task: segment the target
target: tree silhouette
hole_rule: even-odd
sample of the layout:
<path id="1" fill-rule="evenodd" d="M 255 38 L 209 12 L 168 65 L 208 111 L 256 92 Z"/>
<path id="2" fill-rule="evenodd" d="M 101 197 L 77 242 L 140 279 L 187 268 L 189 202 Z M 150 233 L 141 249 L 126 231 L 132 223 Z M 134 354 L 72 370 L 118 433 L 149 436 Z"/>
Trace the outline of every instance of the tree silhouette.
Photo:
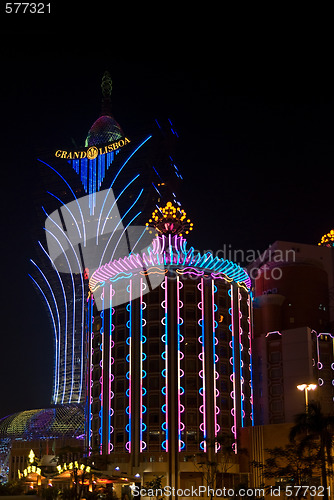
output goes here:
<path id="1" fill-rule="evenodd" d="M 295 423 L 290 432 L 290 439 L 293 443 L 297 436 L 302 437 L 301 446 L 306 446 L 312 443 L 318 444 L 318 457 L 320 461 L 322 480 L 322 484 L 324 488 L 324 500 L 328 500 L 327 476 L 332 473 L 332 457 L 331 453 L 333 445 L 334 425 L 334 416 L 332 415 L 327 416 L 323 414 L 319 403 L 313 402 L 308 404 L 307 411 L 296 415 L 295 419 Z"/>
<path id="2" fill-rule="evenodd" d="M 265 450 L 269 456 L 264 463 L 253 461 L 251 466 L 261 469 L 264 478 L 268 479 L 285 478 L 287 482 L 287 486 L 299 486 L 307 484 L 312 476 L 313 470 L 317 468 L 319 464 L 318 453 L 318 446 L 311 442 L 307 444 L 299 442 L 294 442 L 283 447 L 277 447 Z M 302 497 L 305 492 L 303 489 L 293 489 L 293 494 L 298 497 Z M 270 486 L 267 485 L 267 490 L 270 490 Z"/>

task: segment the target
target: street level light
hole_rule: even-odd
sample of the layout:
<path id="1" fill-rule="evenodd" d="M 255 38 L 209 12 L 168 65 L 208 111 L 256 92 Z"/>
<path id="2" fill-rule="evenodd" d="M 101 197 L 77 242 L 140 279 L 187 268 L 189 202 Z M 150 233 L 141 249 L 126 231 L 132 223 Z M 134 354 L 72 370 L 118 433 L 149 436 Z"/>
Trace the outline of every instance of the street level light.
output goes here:
<path id="1" fill-rule="evenodd" d="M 305 400 L 306 412 L 308 411 L 308 391 L 313 390 L 314 390 L 318 387 L 317 386 L 316 384 L 300 384 L 302 385 L 297 385 L 297 389 L 301 391 L 304 391 L 305 396 Z"/>

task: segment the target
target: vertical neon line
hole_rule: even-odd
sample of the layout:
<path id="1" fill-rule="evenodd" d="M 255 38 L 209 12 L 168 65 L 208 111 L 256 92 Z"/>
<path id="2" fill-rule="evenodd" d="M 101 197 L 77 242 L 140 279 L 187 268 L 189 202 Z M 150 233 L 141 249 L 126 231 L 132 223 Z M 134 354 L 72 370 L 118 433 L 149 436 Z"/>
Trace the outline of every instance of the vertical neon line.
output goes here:
<path id="1" fill-rule="evenodd" d="M 238 288 L 238 317 L 239 339 L 239 345 L 240 367 L 240 397 L 241 419 L 241 427 L 244 427 L 244 414 L 245 416 L 244 407 L 244 395 L 243 388 L 244 384 L 243 371 L 243 364 L 242 353 L 243 351 L 242 336 L 243 331 L 242 330 L 241 321 L 242 315 L 240 306 L 240 302 L 242 297 L 240 292 Z"/>
<path id="2" fill-rule="evenodd" d="M 82 297 L 81 314 L 82 314 L 81 325 L 82 325 L 80 329 L 81 333 L 81 342 L 80 365 L 80 380 L 79 387 L 78 402 L 82 401 L 81 400 L 84 371 L 84 363 L 83 359 L 84 355 L 84 297 L 84 284 L 81 270 L 81 266 L 78 257 L 77 253 L 74 248 L 70 240 L 66 234 L 63 230 L 46 212 L 43 207 L 43 211 L 61 232 L 64 235 L 70 246 L 77 262 L 81 281 L 81 293 Z M 74 354 L 75 356 L 74 343 L 75 323 L 76 309 L 75 305 L 76 301 L 74 296 L 73 307 L 73 330 L 72 355 L 72 387 L 71 394 L 69 403 L 71 402 L 73 386 L 74 370 Z M 64 202 L 52 193 L 48 192 L 48 193 L 62 203 L 63 207 L 66 208 L 72 217 L 77 227 L 79 235 L 81 236 L 80 230 L 78 225 L 72 213 L 64 203 Z M 75 160 L 78 162 L 80 160 Z"/>
<path id="3" fill-rule="evenodd" d="M 92 186 L 93 184 L 92 196 L 92 200 L 93 204 L 92 209 L 92 215 L 94 215 L 94 210 L 96 202 L 96 169 L 96 160 L 95 158 L 92 162 L 93 164 L 92 169 L 93 177 L 93 181 Z"/>
<path id="4" fill-rule="evenodd" d="M 235 340 L 234 309 L 233 290 L 233 286 L 231 283 L 230 287 L 230 291 L 231 305 L 230 311 L 231 317 L 231 322 L 232 344 L 232 356 L 233 364 L 232 362 L 233 370 L 233 417 L 234 425 L 231 429 L 236 441 L 237 437 L 237 420 L 236 397 L 236 376 L 235 353 Z M 235 440 L 235 452 L 237 451 L 236 444 Z"/>
<path id="5" fill-rule="evenodd" d="M 177 289 L 177 295 L 176 299 L 177 303 L 177 356 L 177 361 L 178 365 L 177 370 L 178 399 L 178 450 L 181 451 L 185 447 L 185 443 L 182 439 L 182 430 L 184 429 L 184 425 L 182 422 L 181 415 L 184 411 L 184 407 L 181 403 L 181 396 L 184 392 L 184 390 L 181 386 L 181 376 L 183 376 L 183 370 L 181 370 L 181 360 L 184 356 L 181 350 L 181 338 L 180 327 L 182 319 L 180 316 L 180 308 L 183 304 L 180 300 L 180 289 L 182 284 L 178 276 L 177 277 L 176 285 Z"/>
<path id="6" fill-rule="evenodd" d="M 100 351 L 101 349 L 101 362 L 100 360 L 101 372 L 100 384 L 101 386 L 100 395 L 101 399 L 100 412 L 100 456 L 103 452 L 103 413 L 104 409 L 103 404 L 103 398 L 104 394 L 103 390 L 104 384 L 104 331 L 104 316 L 105 312 L 104 299 L 104 288 L 101 295 L 102 301 L 102 309 L 100 315 L 102 322 L 100 330 L 101 338 Z"/>
<path id="7" fill-rule="evenodd" d="M 28 275 L 39 289 L 44 298 L 50 314 L 53 325 L 55 336 L 55 350 L 56 354 L 55 359 L 55 365 L 54 384 L 53 401 L 55 405 L 56 403 L 56 398 L 55 393 L 57 386 L 58 361 L 58 345 L 57 330 L 53 313 L 51 307 L 47 298 L 43 291 L 34 278 L 30 275 Z M 52 289 L 50 288 L 52 295 L 53 295 Z"/>
<path id="8" fill-rule="evenodd" d="M 252 311 L 251 307 L 252 301 L 252 292 L 250 292 L 250 294 L 248 298 L 248 313 L 249 331 L 248 335 L 249 341 L 249 359 L 250 381 L 250 386 L 251 392 L 250 396 L 251 410 L 251 416 L 252 426 L 254 426 L 254 416 L 253 395 L 253 377 L 252 356 L 252 316 L 251 311 Z"/>
<path id="9" fill-rule="evenodd" d="M 113 450 L 113 443 L 111 442 L 112 434 L 115 430 L 111 424 L 111 418 L 114 414 L 114 410 L 112 407 L 112 399 L 114 398 L 114 394 L 111 388 L 111 384 L 114 380 L 114 376 L 112 372 L 112 366 L 114 363 L 114 358 L 112 354 L 112 350 L 114 346 L 113 333 L 115 326 L 113 323 L 113 319 L 112 317 L 115 311 L 112 305 L 112 298 L 115 293 L 115 291 L 110 284 L 109 307 L 109 392 L 108 397 L 109 407 L 108 422 L 109 428 L 108 435 L 109 439 L 108 448 L 108 454 Z"/>
<path id="10" fill-rule="evenodd" d="M 60 358 L 60 347 L 61 333 L 60 318 L 57 301 L 53 291 L 46 277 L 37 264 L 31 259 L 30 260 L 36 267 L 43 277 L 51 293 L 54 303 L 55 308 L 57 315 L 57 319 L 58 329 L 57 329 L 54 322 L 56 344 L 55 345 L 56 349 L 55 362 L 55 374 L 53 394 L 53 400 L 54 404 L 58 404 L 59 380 Z M 38 284 L 31 275 L 29 275 L 41 292 L 45 299 L 48 304 L 46 296 Z M 49 306 L 51 315 L 53 316 L 50 305 Z M 40 243 L 39 241 L 40 246 L 44 250 Z M 57 331 L 58 330 L 58 338 L 57 335 Z"/>
<path id="11" fill-rule="evenodd" d="M 316 335 L 316 339 L 317 353 L 318 360 L 317 363 L 317 369 L 319 369 L 319 364 L 321 361 L 320 362 L 320 357 L 319 342 L 318 335 Z"/>
<path id="12" fill-rule="evenodd" d="M 40 246 L 46 255 L 49 259 L 58 277 L 62 290 L 64 302 L 65 312 L 65 324 L 64 347 L 63 368 L 64 372 L 63 389 L 61 404 L 63 404 L 65 395 L 66 383 L 66 375 L 67 353 L 67 329 L 68 317 L 67 302 L 67 298 L 62 280 L 60 275 L 54 263 L 49 255 L 40 243 Z M 61 356 L 59 351 L 59 366 L 60 364 Z M 47 231 L 56 239 L 50 231 L 46 230 Z M 60 344 L 64 344 L 61 341 Z"/>
<path id="13" fill-rule="evenodd" d="M 132 388 L 131 367 L 131 362 L 132 340 L 132 280 L 130 280 L 130 334 L 129 355 L 129 454 L 131 451 L 131 422 L 132 416 L 131 412 L 132 412 L 131 404 Z"/>
<path id="14" fill-rule="evenodd" d="M 75 352 L 74 354 L 75 338 L 75 307 L 76 299 L 75 286 L 74 282 L 72 269 L 69 261 L 65 251 L 63 247 L 58 239 L 52 232 L 45 228 L 43 229 L 52 236 L 57 242 L 65 258 L 70 272 L 69 273 L 71 277 L 73 298 L 72 321 L 72 347 L 71 351 L 72 356 L 71 365 L 71 383 L 70 394 L 68 402 L 71 403 L 73 390 L 74 366 L 74 358 Z M 62 403 L 63 405 L 65 394 L 67 391 L 66 376 L 67 358 L 67 334 L 66 336 L 66 354 L 64 364 L 65 365 L 64 370 L 65 374 L 64 381 L 64 387 L 63 394 Z M 66 322 L 68 318 L 67 307 L 66 307 Z M 44 209 L 45 214 L 48 215 L 45 211 Z M 70 352 L 68 354 L 70 357 Z"/>
<path id="15" fill-rule="evenodd" d="M 131 452 L 131 388 L 131 361 L 132 327 L 132 281 L 131 278 L 128 286 L 127 290 L 129 294 L 129 302 L 127 306 L 127 309 L 129 313 L 129 319 L 127 323 L 127 326 L 129 330 L 127 341 L 129 348 L 129 352 L 126 358 L 129 364 L 129 369 L 127 373 L 127 377 L 129 382 L 127 393 L 129 400 L 128 406 L 126 410 L 128 414 L 128 423 L 126 427 L 128 434 L 128 441 L 126 444 L 126 451 Z"/>
<path id="16" fill-rule="evenodd" d="M 109 355 L 108 386 L 108 419 L 107 442 L 107 454 L 110 454 L 111 448 L 111 398 L 111 378 L 112 374 L 111 370 L 112 364 L 112 310 L 112 285 L 110 285 L 109 294 Z"/>
<path id="17" fill-rule="evenodd" d="M 169 388 L 168 381 L 168 320 L 167 316 L 168 308 L 168 280 L 166 275 L 165 277 L 165 385 L 166 389 L 165 391 L 166 419 L 165 418 L 166 426 L 165 434 L 166 442 L 166 452 L 170 451 L 169 450 L 169 428 L 168 423 L 169 425 L 168 418 L 168 386 Z"/>
<path id="18" fill-rule="evenodd" d="M 215 314 L 217 307 L 215 303 L 215 299 L 214 295 L 217 289 L 213 279 L 212 282 L 212 321 L 213 329 L 212 333 L 213 337 L 213 384 L 214 416 L 214 432 L 215 438 L 217 437 L 219 426 L 217 422 L 217 414 L 219 411 L 217 404 L 217 391 L 219 395 L 219 391 L 217 389 L 217 385 L 216 380 L 219 376 L 217 369 L 218 356 L 216 354 L 216 340 L 215 331 L 218 325 L 215 319 Z M 219 443 L 215 442 L 215 451 L 217 452 L 220 447 Z"/>
<path id="19" fill-rule="evenodd" d="M 143 416 L 147 411 L 146 407 L 143 403 L 143 397 L 146 393 L 146 389 L 144 386 L 143 380 L 147 375 L 146 371 L 143 368 L 143 362 L 146 358 L 146 354 L 143 347 L 144 343 L 146 343 L 146 338 L 143 334 L 143 328 L 146 324 L 146 321 L 143 317 L 143 311 L 146 307 L 146 304 L 143 300 L 143 292 L 146 288 L 146 284 L 141 277 L 140 284 L 140 452 L 144 451 L 146 447 L 146 443 L 143 439 L 143 433 L 147 427 L 143 420 L 145 420 Z"/>
<path id="20" fill-rule="evenodd" d="M 202 382 L 203 410 L 203 451 L 206 452 L 207 450 L 207 445 L 206 440 L 207 436 L 206 421 L 206 402 L 205 379 L 205 343 L 204 345 L 205 337 L 204 311 L 204 280 L 205 279 L 201 278 L 201 293 L 202 315 L 202 319 L 201 323 L 202 331 L 201 337 L 202 343 Z"/>
<path id="21" fill-rule="evenodd" d="M 164 317 L 161 321 L 165 328 L 165 332 L 162 337 L 162 341 L 164 338 L 164 353 L 165 367 L 162 373 L 164 377 L 165 381 L 165 385 L 162 390 L 165 397 L 165 402 L 162 407 L 162 411 L 165 415 L 165 420 L 162 426 L 162 430 L 165 431 L 165 440 L 162 444 L 162 447 L 167 453 L 169 449 L 169 445 L 168 412 L 168 320 L 167 316 L 168 308 L 168 280 L 166 275 L 163 284 L 164 282 L 164 288 L 161 283 L 161 286 L 164 290 L 164 301 L 161 303 L 164 308 Z M 164 256 L 165 259 L 165 253 Z"/>
<path id="22" fill-rule="evenodd" d="M 89 340 L 88 345 L 89 345 L 88 360 L 89 371 L 88 392 L 88 455 L 90 456 L 92 452 L 92 431 L 91 427 L 92 417 L 92 378 L 93 366 L 92 362 L 93 346 L 93 340 L 94 336 L 93 331 L 93 295 L 88 300 L 88 336 Z"/>
<path id="23" fill-rule="evenodd" d="M 181 419 L 180 408 L 181 410 L 180 403 L 180 391 L 181 393 L 180 386 L 180 327 L 179 323 L 180 323 L 179 300 L 179 278 L 177 275 L 176 287 L 177 293 L 176 291 L 177 296 L 176 299 L 177 305 L 176 310 L 177 308 L 177 384 L 178 390 L 177 394 L 178 402 L 178 451 L 181 451 Z"/>
<path id="24" fill-rule="evenodd" d="M 140 427 L 139 431 L 140 435 L 140 452 L 144 451 L 143 450 L 143 292 L 143 280 L 141 277 L 140 282 L 140 299 L 139 303 L 140 311 L 140 344 L 139 367 L 139 371 L 140 383 L 139 394 L 140 402 L 139 400 L 140 422 Z"/>

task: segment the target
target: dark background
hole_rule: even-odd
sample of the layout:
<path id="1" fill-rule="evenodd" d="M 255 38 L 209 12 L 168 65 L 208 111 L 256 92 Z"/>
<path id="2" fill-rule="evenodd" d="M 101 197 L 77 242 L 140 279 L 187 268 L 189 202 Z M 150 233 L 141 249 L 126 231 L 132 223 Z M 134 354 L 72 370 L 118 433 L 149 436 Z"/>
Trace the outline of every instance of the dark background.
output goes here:
<path id="1" fill-rule="evenodd" d="M 90 127 L 100 113 L 100 82 L 105 69 L 109 70 L 113 80 L 113 114 L 127 135 L 143 133 L 155 118 L 170 118 L 180 138 L 175 159 L 184 179 L 180 200 L 194 224 L 191 244 L 200 250 L 218 250 L 230 245 L 232 249 L 263 251 L 267 246 L 277 240 L 316 244 L 333 226 L 333 89 L 324 89 L 325 78 L 312 67 L 309 58 L 313 50 L 299 44 L 286 46 L 283 57 L 281 40 L 269 49 L 267 35 L 259 39 L 253 49 L 254 34 L 247 37 L 242 29 L 227 31 L 228 18 L 224 17 L 217 25 L 212 23 L 215 13 L 202 19 L 200 11 L 196 13 L 197 23 L 190 27 L 190 21 L 155 11 L 149 29 L 138 18 L 133 29 L 125 4 L 108 11 L 91 7 L 85 12 L 61 10 L 58 2 L 49 18 L 2 16 L 1 61 L 1 201 L 1 251 L 2 287 L 0 335 L 0 417 L 19 410 L 48 406 L 50 402 L 53 367 L 52 335 L 44 307 L 28 276 L 30 258 L 34 256 L 35 243 L 32 230 L 37 218 L 33 197 L 36 186 L 36 156 L 39 149 L 66 148 L 73 140 L 81 146 Z M 299 74 L 300 57 L 307 60 L 306 73 Z M 316 72 L 317 86 L 311 77 Z"/>

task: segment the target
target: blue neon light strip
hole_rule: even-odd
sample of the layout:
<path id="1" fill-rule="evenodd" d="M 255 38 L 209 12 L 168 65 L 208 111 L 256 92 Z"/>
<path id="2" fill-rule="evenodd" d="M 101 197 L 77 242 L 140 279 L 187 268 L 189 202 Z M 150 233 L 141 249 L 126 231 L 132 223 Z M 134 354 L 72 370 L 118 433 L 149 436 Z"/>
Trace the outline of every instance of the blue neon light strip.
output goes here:
<path id="1" fill-rule="evenodd" d="M 72 285 L 73 300 L 72 317 L 72 345 L 71 376 L 71 387 L 70 392 L 69 403 L 73 402 L 72 401 L 73 388 L 74 378 L 74 368 L 75 346 L 75 307 L 76 299 L 75 286 L 73 277 L 73 273 L 68 259 L 65 251 L 57 237 L 50 231 L 44 227 L 44 230 L 50 234 L 57 242 L 66 260 L 70 273 Z M 61 403 L 63 404 L 66 390 L 66 372 L 67 362 L 66 364 L 67 356 L 67 333 L 66 335 L 65 351 L 64 362 L 64 370 L 65 374 L 64 381 L 64 388 L 63 395 Z M 67 297 L 65 295 L 66 299 L 67 301 Z"/>
<path id="2" fill-rule="evenodd" d="M 87 396 L 88 402 L 88 455 L 90 456 L 92 452 L 92 430 L 91 426 L 92 420 L 92 379 L 93 365 L 92 361 L 93 345 L 93 336 L 94 338 L 93 329 L 93 296 L 91 296 L 88 301 L 88 309 L 87 313 L 88 319 L 87 323 L 88 327 L 88 336 L 89 340 L 88 345 L 89 345 L 88 360 L 89 373 L 88 380 L 88 392 Z"/>
<path id="3" fill-rule="evenodd" d="M 177 275 L 177 299 L 177 335 L 178 357 L 178 372 L 177 376 L 178 392 L 178 451 L 182 451 L 185 447 L 185 443 L 182 439 L 182 430 L 184 429 L 184 425 L 182 421 L 181 416 L 184 410 L 184 406 L 181 403 L 181 396 L 184 392 L 184 388 L 181 385 L 181 361 L 183 354 L 181 351 L 181 343 L 183 340 L 180 330 L 181 320 L 183 324 L 183 320 L 180 316 L 180 309 L 181 305 L 180 296 L 180 289 L 183 285 L 180 281 L 179 277 Z"/>
<path id="4" fill-rule="evenodd" d="M 129 295 L 129 301 L 126 308 L 129 313 L 129 319 L 126 324 L 128 331 L 128 337 L 126 341 L 129 347 L 129 351 L 126 357 L 126 359 L 129 364 L 129 369 L 125 376 L 128 380 L 128 388 L 126 392 L 128 399 L 128 405 L 126 409 L 126 413 L 128 414 L 128 423 L 125 429 L 128 434 L 128 440 L 126 444 L 125 448 L 128 453 L 131 453 L 131 392 L 132 388 L 131 385 L 132 381 L 131 374 L 131 364 L 132 330 L 132 281 L 130 278 L 130 282 L 127 288 Z"/>
<path id="5" fill-rule="evenodd" d="M 109 291 L 109 363 L 108 386 L 108 392 L 109 390 L 108 399 L 108 429 L 107 433 L 108 441 L 107 453 L 109 454 L 113 449 L 113 444 L 111 441 L 111 437 L 113 430 L 111 423 L 111 417 L 114 412 L 112 405 L 112 400 L 114 396 L 113 392 L 111 390 L 111 384 L 114 378 L 112 371 L 112 366 L 114 362 L 114 359 L 112 355 L 113 351 L 112 351 L 114 343 L 113 338 L 113 333 L 114 327 L 113 320 L 112 316 L 114 311 L 112 305 L 112 297 L 114 293 L 113 287 L 111 283 Z"/>
<path id="6" fill-rule="evenodd" d="M 143 191 L 142 189 L 136 199 L 122 217 L 115 227 L 108 240 L 106 244 L 103 252 L 101 257 L 99 266 L 101 266 L 106 250 L 110 242 L 118 227 L 122 222 L 124 218 L 137 202 L 141 195 Z M 131 220 L 133 220 L 142 212 L 140 212 Z M 114 256 L 115 251 L 115 249 L 113 254 Z M 117 245 L 119 242 L 118 240 Z M 129 222 L 128 226 L 130 224 Z"/>
<path id="7" fill-rule="evenodd" d="M 105 325 L 104 316 L 105 312 L 104 289 L 101 295 L 102 303 L 102 309 L 100 314 L 101 322 L 100 335 L 101 333 L 101 342 L 100 346 L 101 354 L 101 361 L 100 366 L 101 366 L 100 389 L 100 399 L 101 403 L 100 408 L 100 427 L 99 431 L 100 437 L 100 455 L 104 454 L 103 453 L 103 417 L 104 409 L 103 405 L 104 393 L 104 323 Z"/>
<path id="8" fill-rule="evenodd" d="M 168 307 L 168 280 L 166 276 L 163 283 L 161 283 L 161 287 L 164 291 L 164 301 L 160 304 L 164 309 L 164 315 L 161 321 L 165 328 L 164 335 L 160 338 L 164 343 L 164 353 L 165 367 L 162 371 L 162 375 L 164 378 L 164 386 L 162 389 L 162 393 L 165 397 L 165 403 L 162 405 L 161 410 L 164 415 L 164 421 L 161 427 L 165 434 L 165 439 L 162 443 L 162 448 L 165 452 L 169 452 L 169 438 L 168 415 L 168 319 L 167 315 Z"/>
<path id="9" fill-rule="evenodd" d="M 146 338 L 143 334 L 143 328 L 146 324 L 146 321 L 143 317 L 143 311 L 145 307 L 146 309 L 146 304 L 143 300 L 143 292 L 147 286 L 143 281 L 141 277 L 140 284 L 141 289 L 140 292 L 140 430 L 140 453 L 146 449 L 146 443 L 143 439 L 143 432 L 147 429 L 147 425 L 144 422 L 144 417 L 143 417 L 147 410 L 145 405 L 143 403 L 143 397 L 147 392 L 143 382 L 147 375 L 146 370 L 143 369 L 143 363 L 146 359 L 146 355 L 143 347 L 146 342 Z"/>
<path id="10" fill-rule="evenodd" d="M 49 311 L 51 318 L 53 326 L 55 338 L 55 350 L 56 354 L 55 365 L 55 376 L 54 374 L 55 385 L 53 399 L 55 405 L 56 403 L 58 394 L 57 379 L 59 385 L 58 363 L 58 344 L 57 331 L 54 316 L 52 312 L 52 310 L 48 300 L 46 296 L 41 288 L 34 278 L 29 274 L 28 275 L 32 280 L 35 284 L 41 293 L 44 299 Z M 51 288 L 50 288 L 52 295 L 53 295 Z M 58 320 L 59 322 L 59 317 Z"/>
<path id="11" fill-rule="evenodd" d="M 81 281 L 81 310 L 82 320 L 80 329 L 81 333 L 81 344 L 80 363 L 81 367 L 80 372 L 80 378 L 78 399 L 77 402 L 80 402 L 81 398 L 83 384 L 83 380 L 84 374 L 83 375 L 84 367 L 83 359 L 84 353 L 84 285 L 81 266 L 79 260 L 77 253 L 74 248 L 71 242 L 66 233 L 47 213 L 43 206 L 42 209 L 49 220 L 51 220 L 53 223 L 65 237 L 71 248 L 75 257 L 77 263 Z M 73 328 L 72 351 L 72 384 L 69 402 L 72 402 L 73 389 L 74 373 L 74 369 L 75 347 L 74 343 L 75 335 L 75 327 L 76 305 L 75 294 L 74 292 L 73 303 Z M 71 275 L 72 281 L 73 286 L 74 286 L 72 269 L 70 268 Z M 69 263 L 66 255 L 63 250 L 63 253 L 69 266 Z"/>
<path id="12" fill-rule="evenodd" d="M 249 338 L 249 367 L 250 371 L 251 393 L 250 397 L 251 407 L 251 421 L 252 421 L 251 425 L 254 426 L 254 412 L 253 389 L 253 385 L 252 352 L 252 323 L 251 306 L 253 298 L 252 296 L 252 292 L 250 292 L 250 294 L 248 298 L 248 316 L 249 330 L 248 334 Z"/>
<path id="13" fill-rule="evenodd" d="M 137 174 L 136 176 L 132 178 L 130 182 L 125 186 L 116 198 L 112 205 L 111 206 L 105 218 L 105 220 L 100 233 L 102 235 L 104 231 L 105 226 L 108 220 L 110 214 L 112 210 L 115 206 L 117 202 L 122 195 L 126 190 L 140 175 L 141 174 Z M 124 217 L 123 215 L 122 220 Z M 141 193 L 143 191 L 142 189 Z M 139 197 L 141 194 L 140 192 L 140 194 Z M 97 235 L 98 237 L 98 232 Z"/>
<path id="14" fill-rule="evenodd" d="M 217 291 L 217 287 L 212 279 L 212 319 L 213 329 L 212 334 L 213 338 L 213 342 L 212 346 L 213 350 L 213 387 L 214 409 L 214 431 L 215 439 L 217 435 L 220 428 L 217 422 L 217 416 L 219 409 L 217 405 L 217 396 L 220 394 L 217 388 L 217 384 L 216 380 L 220 377 L 219 376 L 217 368 L 217 364 L 219 360 L 218 356 L 216 353 L 216 342 L 218 345 L 218 340 L 215 335 L 218 324 L 215 318 L 215 314 L 218 309 L 217 305 L 215 303 L 215 294 Z M 215 442 L 215 451 L 217 452 L 220 447 L 219 443 Z"/>
<path id="15" fill-rule="evenodd" d="M 61 399 L 61 401 L 57 401 L 57 403 L 61 402 L 63 404 L 65 394 L 66 382 L 66 363 L 67 341 L 67 325 L 68 319 L 67 302 L 67 298 L 63 284 L 62 280 L 58 271 L 51 258 L 46 251 L 40 242 L 38 242 L 40 247 L 50 261 L 57 275 L 60 285 L 61 285 L 64 303 L 65 313 L 65 322 L 64 320 L 65 326 L 64 331 L 65 343 L 65 347 L 64 352 L 65 356 L 64 361 L 64 374 L 63 393 Z M 59 356 L 58 360 L 59 358 L 60 360 L 60 354 Z"/>
<path id="16" fill-rule="evenodd" d="M 239 345 L 240 367 L 240 397 L 241 419 L 241 427 L 244 427 L 244 419 L 245 415 L 244 406 L 244 392 L 243 388 L 244 384 L 243 369 L 243 352 L 242 333 L 243 333 L 241 325 L 241 321 L 242 315 L 240 306 L 240 302 L 242 297 L 239 290 L 238 291 L 238 317 L 239 339 Z"/>
<path id="17" fill-rule="evenodd" d="M 102 215 L 105 204 L 109 194 L 117 178 L 125 166 L 134 154 L 152 137 L 151 135 L 145 139 L 132 153 L 126 160 L 121 167 L 115 176 L 108 190 L 101 208 L 100 214 L 97 226 L 97 230 L 96 235 L 98 240 L 99 229 Z M 101 235 L 103 231 L 104 230 L 102 230 Z"/>
<path id="18" fill-rule="evenodd" d="M 47 163 L 39 159 L 37 160 L 42 163 L 48 167 L 56 173 L 65 183 L 70 190 L 76 202 L 81 215 L 81 219 L 83 227 L 83 232 L 84 246 L 86 246 L 86 232 L 84 219 L 80 205 L 76 196 L 72 188 L 60 173 L 50 165 Z"/>
<path id="19" fill-rule="evenodd" d="M 202 404 L 200 408 L 200 412 L 202 413 L 203 417 L 202 423 L 200 427 L 202 431 L 203 435 L 203 439 L 200 443 L 200 447 L 205 453 L 207 449 L 206 437 L 207 439 L 206 418 L 206 401 L 205 378 L 205 334 L 204 311 L 204 281 L 202 277 L 198 287 L 201 293 L 201 302 L 197 305 L 201 311 L 201 318 L 199 322 L 201 329 L 200 344 L 201 342 L 201 357 L 200 357 L 202 364 L 202 386 L 200 390 L 200 394 L 202 397 Z"/>
<path id="20" fill-rule="evenodd" d="M 232 412 L 233 420 L 233 425 L 231 429 L 235 439 L 234 446 L 234 450 L 236 454 L 237 450 L 237 445 L 236 441 L 237 437 L 237 419 L 236 396 L 236 373 L 235 350 L 235 336 L 234 313 L 233 288 L 232 284 L 228 292 L 231 300 L 231 306 L 229 310 L 229 314 L 231 315 L 231 323 L 229 327 L 232 337 L 231 343 L 232 353 L 232 365 L 233 375 L 232 373 L 233 381 L 233 390 L 231 394 L 233 401 L 233 414 Z"/>

